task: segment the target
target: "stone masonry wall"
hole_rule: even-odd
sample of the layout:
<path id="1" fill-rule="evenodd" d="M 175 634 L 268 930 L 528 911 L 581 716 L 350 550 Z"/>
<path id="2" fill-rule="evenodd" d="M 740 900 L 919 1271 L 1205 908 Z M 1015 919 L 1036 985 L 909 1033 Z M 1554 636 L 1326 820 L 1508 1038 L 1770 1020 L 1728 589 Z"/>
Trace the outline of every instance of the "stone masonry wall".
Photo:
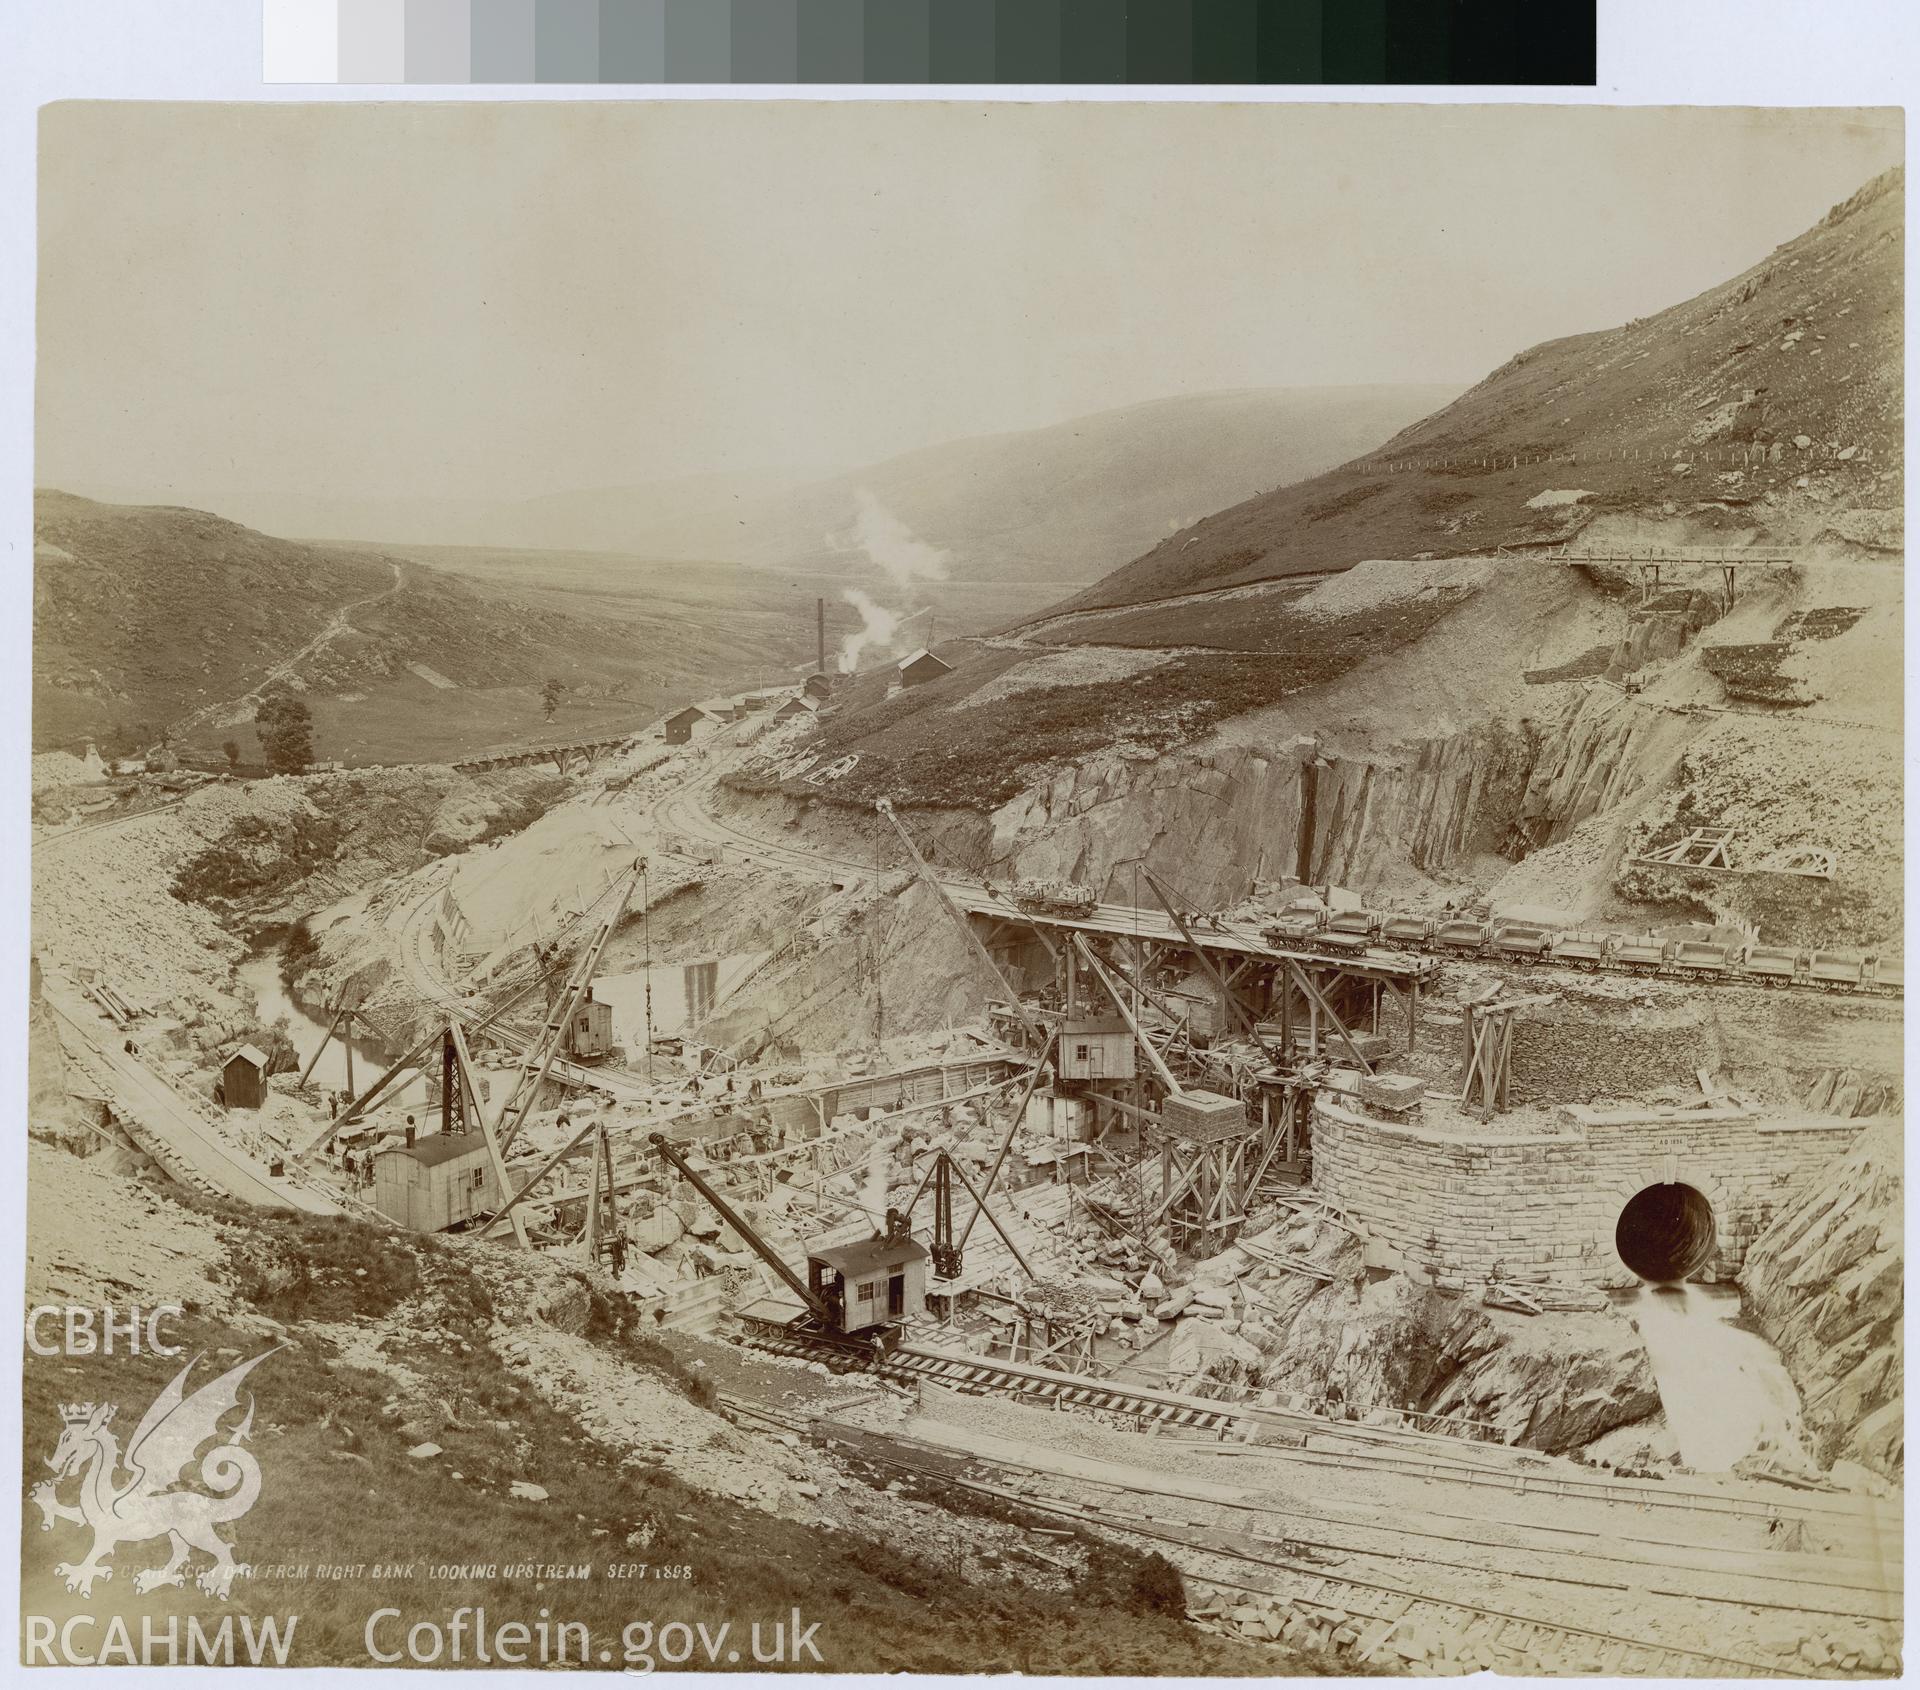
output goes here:
<path id="1" fill-rule="evenodd" d="M 1750 1243 L 1778 1211 L 1850 1147 L 1862 1123 L 1844 1120 L 1673 1122 L 1586 1128 L 1574 1122 L 1551 1134 L 1470 1136 L 1387 1122 L 1321 1098 L 1312 1115 L 1313 1185 L 1387 1250 L 1449 1285 L 1478 1285 L 1497 1269 L 1503 1278 L 1592 1287 L 1634 1283 L 1613 1245 L 1619 1210 L 1646 1185 L 1679 1182 L 1698 1189 L 1712 1205 L 1717 1244 L 1705 1278 L 1734 1278 Z"/>

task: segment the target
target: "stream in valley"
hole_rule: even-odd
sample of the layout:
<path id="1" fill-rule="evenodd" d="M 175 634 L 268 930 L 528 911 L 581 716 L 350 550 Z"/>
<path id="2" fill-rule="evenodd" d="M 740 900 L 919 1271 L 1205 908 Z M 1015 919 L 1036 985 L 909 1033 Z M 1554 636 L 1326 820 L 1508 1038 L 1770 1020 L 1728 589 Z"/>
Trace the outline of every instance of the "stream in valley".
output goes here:
<path id="1" fill-rule="evenodd" d="M 1809 1466 L 1798 1392 L 1775 1350 L 1743 1322 L 1743 1302 L 1736 1286 L 1689 1283 L 1668 1285 L 1641 1284 L 1637 1289 L 1616 1294 L 1616 1306 L 1632 1322 L 1644 1341 L 1668 1422 L 1686 1466 L 1702 1472 L 1725 1472 L 1746 1455 L 1766 1455 L 1791 1468 Z"/>
<path id="2" fill-rule="evenodd" d="M 263 1024 L 270 1025 L 279 1018 L 286 1018 L 303 1068 L 326 1036 L 330 1013 L 315 1014 L 288 992 L 280 977 L 278 948 L 271 948 L 253 953 L 237 970 L 239 978 L 254 991 Z M 354 1041 L 353 1076 L 355 1087 L 363 1089 L 380 1075 L 398 1054 L 358 1036 Z M 338 1036 L 329 1041 L 311 1077 L 311 1083 L 331 1091 L 345 1091 L 348 1085 L 346 1053 Z M 424 1105 L 428 1096 L 425 1077 L 415 1072 L 396 1084 L 389 1094 L 396 1103 Z"/>

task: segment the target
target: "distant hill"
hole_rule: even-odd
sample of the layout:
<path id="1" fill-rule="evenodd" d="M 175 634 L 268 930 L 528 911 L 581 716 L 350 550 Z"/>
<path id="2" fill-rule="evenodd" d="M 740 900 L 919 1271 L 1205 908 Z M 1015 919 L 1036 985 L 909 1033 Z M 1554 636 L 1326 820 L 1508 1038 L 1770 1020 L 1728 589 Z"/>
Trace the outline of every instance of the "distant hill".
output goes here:
<path id="1" fill-rule="evenodd" d="M 708 474 L 489 503 L 349 499 L 315 490 L 232 495 L 221 507 L 280 532 L 383 545 L 437 545 L 616 554 L 628 558 L 739 563 L 794 572 L 872 576 L 872 566 L 852 547 L 863 492 L 925 543 L 950 554 L 945 564 L 955 581 L 1035 580 L 1070 587 L 1094 578 L 1207 512 L 1323 470 L 1377 444 L 1457 391 L 1450 386 L 1250 389 L 1162 399 L 1033 430 L 959 439 L 830 476 L 776 470 Z"/>
<path id="2" fill-rule="evenodd" d="M 1523 351 L 1462 397 L 1340 468 L 1237 504 L 1178 533 L 1074 597 L 988 639 L 941 645 L 955 672 L 888 698 L 877 684 L 851 689 L 824 714 L 807 748 L 822 763 L 859 759 L 831 788 L 830 800 L 991 809 L 1118 744 L 1139 753 L 1141 766 L 1235 718 L 1285 704 L 1310 723 L 1314 691 L 1333 688 L 1364 665 L 1444 641 L 1449 617 L 1486 614 L 1470 672 L 1454 670 L 1440 698 L 1521 679 L 1532 644 L 1523 614 L 1481 602 L 1510 573 L 1449 562 L 1562 540 L 1589 529 L 1607 545 L 1776 543 L 1890 563 L 1902 547 L 1902 181 L 1899 171 L 1880 177 L 1745 274 L 1651 318 Z M 1588 581 L 1551 567 L 1532 578 L 1574 626 Z M 809 799 L 819 792 L 776 770 L 744 777 Z M 1351 728 L 1395 708 L 1390 695 Z"/>
<path id="3" fill-rule="evenodd" d="M 269 679 L 282 678 L 305 693 L 316 716 L 319 755 L 348 761 L 439 760 L 500 744 L 622 732 L 685 697 L 754 679 L 766 666 L 797 663 L 808 641 L 799 617 L 730 606 L 710 593 L 698 618 L 648 597 L 596 601 L 572 615 L 548 594 L 478 584 L 408 557 L 368 549 L 280 540 L 207 512 L 175 507 L 110 505 L 43 488 L 35 493 L 35 748 L 71 747 L 87 737 L 126 746 L 170 728 L 187 746 L 215 755 L 229 734 L 253 753 L 251 695 Z M 566 684 L 566 699 L 551 724 L 538 693 L 549 676 Z"/>
<path id="4" fill-rule="evenodd" d="M 1903 172 L 1879 176 L 1812 228 L 1736 278 L 1647 319 L 1526 349 L 1458 399 L 1341 467 L 1237 503 L 1168 538 L 1069 600 L 1065 609 L 1126 605 L 1377 559 L 1461 555 L 1552 540 L 1604 513 L 1687 518 L 1702 530 L 1810 538 L 1823 531 L 1828 501 L 1885 512 L 1896 527 L 1902 500 Z M 1555 490 L 1587 492 L 1580 502 L 1538 505 L 1531 502 Z M 1738 461 L 1763 446 L 1764 462 Z"/>
<path id="5" fill-rule="evenodd" d="M 956 579 L 1082 582 L 1212 509 L 1317 472 L 1381 441 L 1455 390 L 1407 386 L 1243 390 L 1152 401 L 1039 429 L 956 440 L 805 485 L 754 494 L 703 483 L 616 488 L 540 499 L 499 514 L 519 536 L 513 542 L 722 560 L 831 573 L 859 566 L 853 533 L 864 491 L 923 542 L 950 553 L 947 567 Z"/>

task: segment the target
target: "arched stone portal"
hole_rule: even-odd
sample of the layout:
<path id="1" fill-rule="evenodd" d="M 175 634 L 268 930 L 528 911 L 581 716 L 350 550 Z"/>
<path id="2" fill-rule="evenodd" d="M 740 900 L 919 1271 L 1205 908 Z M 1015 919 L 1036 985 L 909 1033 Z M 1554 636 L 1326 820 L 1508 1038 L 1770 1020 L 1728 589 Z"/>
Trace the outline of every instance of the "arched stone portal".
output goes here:
<path id="1" fill-rule="evenodd" d="M 1643 1279 L 1655 1283 L 1674 1283 L 1702 1270 L 1713 1256 L 1718 1239 L 1712 1203 L 1697 1188 L 1680 1182 L 1648 1185 L 1631 1197 L 1619 1213 L 1615 1228 L 1615 1247 L 1623 1263 Z"/>

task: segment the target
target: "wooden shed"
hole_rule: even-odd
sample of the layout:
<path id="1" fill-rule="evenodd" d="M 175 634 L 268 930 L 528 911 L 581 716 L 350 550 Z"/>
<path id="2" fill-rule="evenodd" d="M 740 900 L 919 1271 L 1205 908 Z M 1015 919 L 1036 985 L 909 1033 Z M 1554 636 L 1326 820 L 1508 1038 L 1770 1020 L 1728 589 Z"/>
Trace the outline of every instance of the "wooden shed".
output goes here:
<path id="1" fill-rule="evenodd" d="M 817 712 L 819 707 L 818 700 L 802 693 L 789 699 L 775 712 L 775 721 L 786 721 L 797 717 L 812 718 Z"/>
<path id="2" fill-rule="evenodd" d="M 373 1206 L 397 1224 L 415 1231 L 443 1230 L 499 1208 L 502 1201 L 483 1136 L 478 1133 L 441 1133 L 378 1153 L 374 1160 Z"/>
<path id="3" fill-rule="evenodd" d="M 920 648 L 899 661 L 897 667 L 901 684 L 907 688 L 934 680 L 952 671 L 953 667 L 924 648 Z"/>
<path id="4" fill-rule="evenodd" d="M 588 994 L 575 1008 L 568 1036 L 568 1052 L 575 1061 L 596 1062 L 604 1059 L 611 1053 L 614 1043 L 612 1006 L 593 998 L 590 987 Z"/>
<path id="5" fill-rule="evenodd" d="M 830 697 L 833 690 L 834 682 L 833 677 L 823 672 L 817 672 L 808 676 L 803 685 L 803 691 L 805 695 L 818 701 L 824 701 Z"/>
<path id="6" fill-rule="evenodd" d="M 1134 1038 L 1123 1020 L 1111 1018 L 1069 1020 L 1062 1024 L 1057 1051 L 1057 1077 L 1062 1080 L 1130 1080 L 1135 1077 L 1137 1053 Z"/>
<path id="7" fill-rule="evenodd" d="M 267 1093 L 267 1073 L 269 1058 L 250 1043 L 233 1051 L 223 1062 L 221 1083 L 224 1106 L 229 1109 L 238 1108 L 258 1109 L 264 1104 Z"/>
<path id="8" fill-rule="evenodd" d="M 876 1239 L 810 1253 L 808 1261 L 810 1287 L 836 1310 L 839 1330 L 854 1333 L 899 1320 L 915 1318 L 924 1312 L 928 1251 L 912 1239 Z"/>
<path id="9" fill-rule="evenodd" d="M 714 724 L 714 718 L 698 706 L 688 706 L 668 717 L 665 723 L 665 737 L 668 744 L 684 744 L 695 738 L 698 733 L 711 728 Z"/>

